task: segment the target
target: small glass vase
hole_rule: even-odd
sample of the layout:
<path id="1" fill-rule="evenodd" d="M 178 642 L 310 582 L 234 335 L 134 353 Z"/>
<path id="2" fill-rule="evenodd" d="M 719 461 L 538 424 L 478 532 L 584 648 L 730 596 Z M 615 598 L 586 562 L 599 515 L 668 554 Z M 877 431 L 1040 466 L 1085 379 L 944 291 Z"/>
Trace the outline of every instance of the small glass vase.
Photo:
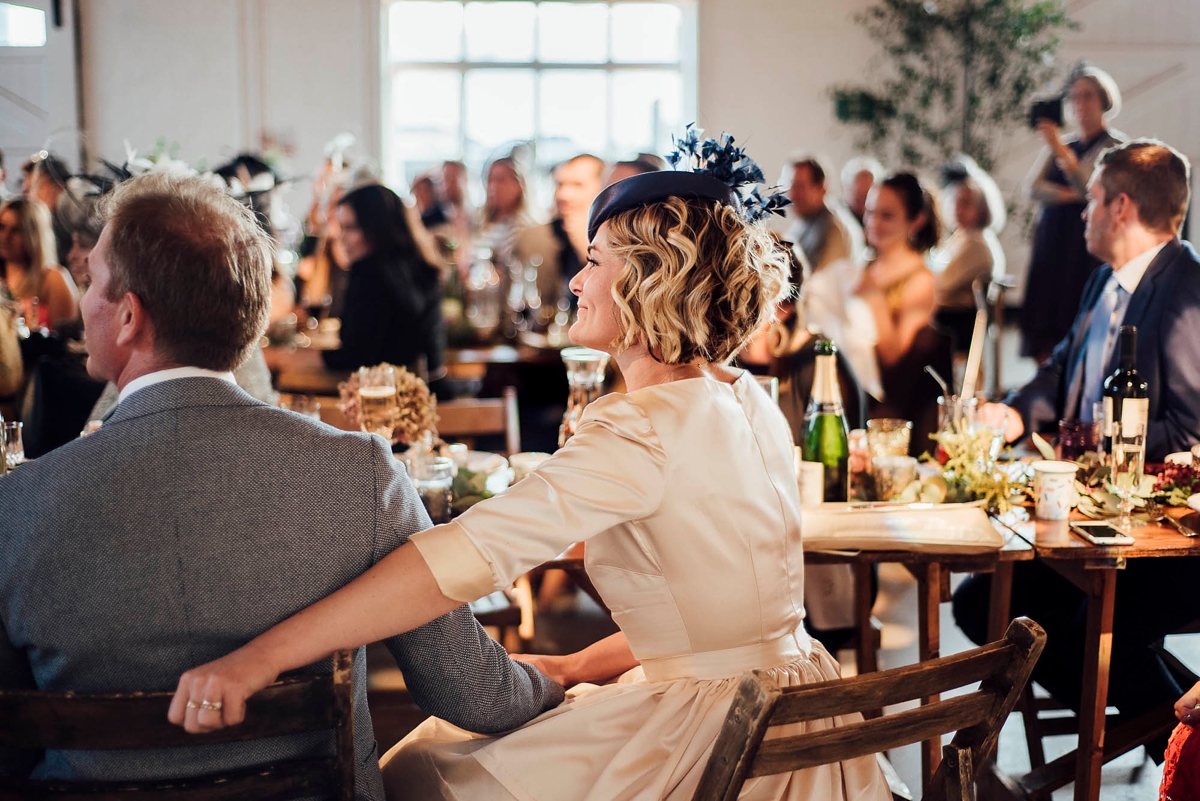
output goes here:
<path id="1" fill-rule="evenodd" d="M 582 347 L 570 347 L 562 350 L 561 357 L 566 367 L 569 387 L 568 405 L 559 429 L 558 446 L 562 447 L 577 429 L 585 407 L 601 394 L 609 357 L 607 353 Z"/>

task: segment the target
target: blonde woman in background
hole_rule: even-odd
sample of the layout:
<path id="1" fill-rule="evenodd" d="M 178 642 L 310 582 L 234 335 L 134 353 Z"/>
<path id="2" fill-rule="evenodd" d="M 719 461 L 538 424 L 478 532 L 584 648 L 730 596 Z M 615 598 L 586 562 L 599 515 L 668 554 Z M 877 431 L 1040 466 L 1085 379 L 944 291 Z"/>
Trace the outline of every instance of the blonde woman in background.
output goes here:
<path id="1" fill-rule="evenodd" d="M 59 263 L 50 213 L 46 206 L 35 200 L 17 198 L 0 206 L 0 259 L 3 263 L 3 284 L 9 295 L 17 301 L 30 326 L 45 326 L 53 329 L 76 320 L 79 310 L 77 289 L 68 272 Z M 35 305 L 37 309 L 36 320 L 34 314 Z"/>
<path id="2" fill-rule="evenodd" d="M 512 157 L 505 157 L 494 160 L 488 167 L 486 173 L 486 197 L 485 204 L 480 211 L 480 219 L 475 244 L 490 247 L 496 264 L 505 266 L 511 257 L 519 233 L 538 222 L 532 212 L 526 176 L 518 160 Z"/>

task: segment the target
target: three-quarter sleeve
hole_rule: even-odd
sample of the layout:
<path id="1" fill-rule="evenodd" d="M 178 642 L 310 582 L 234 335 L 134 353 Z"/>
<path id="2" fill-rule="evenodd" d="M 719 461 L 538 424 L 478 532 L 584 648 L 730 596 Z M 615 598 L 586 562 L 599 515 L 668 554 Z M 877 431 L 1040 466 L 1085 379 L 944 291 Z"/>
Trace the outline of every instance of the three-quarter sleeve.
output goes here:
<path id="1" fill-rule="evenodd" d="M 647 414 L 624 395 L 615 394 L 598 399 L 587 408 L 576 434 L 552 457 L 502 495 L 476 505 L 457 520 L 411 537 L 445 595 L 455 600 L 470 601 L 511 585 L 524 572 L 562 553 L 571 543 L 583 541 L 623 523 L 650 516 L 661 504 L 665 483 L 666 457 Z"/>

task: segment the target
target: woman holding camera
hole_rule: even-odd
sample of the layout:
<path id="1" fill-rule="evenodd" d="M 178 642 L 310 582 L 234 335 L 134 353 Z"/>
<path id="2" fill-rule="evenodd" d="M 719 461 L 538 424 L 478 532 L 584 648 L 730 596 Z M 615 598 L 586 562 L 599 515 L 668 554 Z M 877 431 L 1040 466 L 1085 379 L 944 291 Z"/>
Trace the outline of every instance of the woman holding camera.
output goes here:
<path id="1" fill-rule="evenodd" d="M 1119 112 L 1121 102 L 1118 88 L 1111 76 L 1097 68 L 1082 63 L 1071 71 L 1063 99 L 1078 127 L 1077 133 L 1061 137 L 1060 122 L 1047 118 L 1035 119 L 1037 129 L 1047 143 L 1027 179 L 1027 195 L 1041 205 L 1033 244 L 1021 323 L 1023 338 L 1022 355 L 1034 357 L 1040 364 L 1049 354 L 1070 328 L 1088 276 L 1101 263 L 1087 251 L 1082 216 L 1086 204 L 1087 184 L 1098 156 L 1107 148 L 1126 139 L 1125 135 L 1107 127 L 1107 122 Z"/>

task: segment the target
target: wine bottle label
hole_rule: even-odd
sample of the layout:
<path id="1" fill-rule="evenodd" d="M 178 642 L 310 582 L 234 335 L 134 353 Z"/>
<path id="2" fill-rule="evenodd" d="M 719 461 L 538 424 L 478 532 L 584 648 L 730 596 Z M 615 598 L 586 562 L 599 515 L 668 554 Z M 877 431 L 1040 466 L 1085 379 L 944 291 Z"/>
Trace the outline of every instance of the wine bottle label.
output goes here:
<path id="1" fill-rule="evenodd" d="M 1102 425 L 1103 431 L 1102 436 L 1107 438 L 1112 436 L 1113 410 L 1113 399 L 1109 396 L 1105 396 L 1102 401 L 1103 405 L 1103 416 Z"/>
<path id="2" fill-rule="evenodd" d="M 1121 416 L 1121 428 L 1122 436 L 1145 433 L 1148 420 L 1148 409 L 1149 399 L 1125 398 L 1122 403 Z"/>

